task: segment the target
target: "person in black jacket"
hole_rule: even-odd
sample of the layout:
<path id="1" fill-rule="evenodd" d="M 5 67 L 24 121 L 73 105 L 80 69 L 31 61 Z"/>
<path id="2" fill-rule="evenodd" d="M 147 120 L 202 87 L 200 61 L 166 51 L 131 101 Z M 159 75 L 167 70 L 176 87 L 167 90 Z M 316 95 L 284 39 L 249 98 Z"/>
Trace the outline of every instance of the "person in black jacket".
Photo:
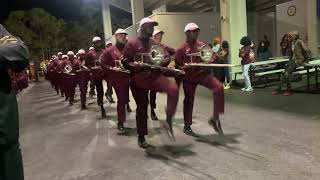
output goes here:
<path id="1" fill-rule="evenodd" d="M 19 141 L 19 116 L 17 102 L 15 93 L 12 90 L 10 77 L 8 73 L 8 69 L 14 72 L 20 72 L 25 69 L 28 65 L 28 52 L 27 48 L 20 39 L 13 37 L 0 23 L 0 180 L 24 180 L 22 159 Z"/>

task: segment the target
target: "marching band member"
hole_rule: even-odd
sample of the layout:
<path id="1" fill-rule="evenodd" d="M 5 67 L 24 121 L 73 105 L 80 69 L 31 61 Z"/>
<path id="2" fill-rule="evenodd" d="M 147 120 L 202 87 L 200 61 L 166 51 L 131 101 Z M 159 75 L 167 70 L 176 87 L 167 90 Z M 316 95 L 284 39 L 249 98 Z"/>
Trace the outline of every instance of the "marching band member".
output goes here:
<path id="1" fill-rule="evenodd" d="M 73 67 L 76 67 L 76 59 L 74 56 L 74 52 L 69 50 L 67 54 L 68 58 L 65 62 L 65 67 L 68 66 L 71 68 L 70 71 L 71 72 L 65 72 L 65 77 L 64 81 L 65 91 L 66 98 L 69 99 L 69 105 L 73 105 L 74 101 L 75 89 L 76 85 L 75 68 Z"/>
<path id="2" fill-rule="evenodd" d="M 138 53 L 149 53 L 152 46 L 157 44 L 151 39 L 154 30 L 154 26 L 159 24 L 150 18 L 143 18 L 140 22 L 139 30 L 141 34 L 136 38 L 128 42 L 123 51 L 124 56 L 123 63 L 125 68 L 131 71 L 132 80 L 131 89 L 135 100 L 137 105 L 136 118 L 137 127 L 138 135 L 138 145 L 142 148 L 146 148 L 149 146 L 145 139 L 145 135 L 148 135 L 147 120 L 148 96 L 149 90 L 167 93 L 167 106 L 166 111 L 167 119 L 166 129 L 169 126 L 172 137 L 172 119 L 175 113 L 178 100 L 178 87 L 176 83 L 167 77 L 162 75 L 161 71 L 150 69 L 150 67 L 139 63 L 142 57 Z M 170 63 L 170 56 L 166 54 L 165 61 L 160 65 L 166 66 Z M 145 57 L 144 61 L 150 61 L 150 57 Z"/>
<path id="3" fill-rule="evenodd" d="M 60 91 L 62 91 L 65 97 L 65 101 L 68 101 L 69 100 L 69 96 L 67 95 L 66 88 L 67 80 L 66 82 L 67 76 L 64 72 L 67 60 L 68 60 L 68 55 L 64 55 L 66 54 L 62 55 L 62 60 L 59 60 L 58 63 L 58 69 L 57 67 L 59 82 Z"/>
<path id="4" fill-rule="evenodd" d="M 63 53 L 62 52 L 58 52 L 57 55 L 57 57 L 55 58 L 50 66 L 50 71 L 52 75 L 52 80 L 54 84 L 54 87 L 57 93 L 58 96 L 59 94 L 60 92 L 62 97 L 63 93 L 63 92 L 60 91 L 59 77 L 58 70 L 58 66 L 59 60 L 62 60 L 62 57 Z"/>
<path id="5" fill-rule="evenodd" d="M 192 136 L 193 132 L 191 128 L 192 122 L 192 117 L 194 101 L 195 91 L 198 84 L 199 84 L 208 88 L 212 91 L 214 99 L 213 101 L 214 105 L 213 112 L 213 117 L 209 120 L 209 124 L 213 127 L 215 131 L 222 135 L 223 133 L 222 129 L 220 124 L 219 115 L 224 112 L 224 95 L 223 86 L 221 82 L 214 77 L 210 75 L 206 68 L 198 67 L 189 67 L 185 66 L 185 63 L 190 63 L 192 58 L 193 62 L 200 62 L 202 58 L 198 57 L 191 57 L 186 55 L 193 53 L 197 53 L 205 44 L 201 41 L 197 40 L 200 29 L 195 23 L 190 23 L 186 25 L 186 26 L 184 31 L 186 35 L 186 41 L 182 43 L 179 49 L 177 49 L 175 57 L 176 64 L 180 69 L 184 69 L 186 74 L 183 80 L 183 87 L 185 96 L 183 109 L 185 126 L 184 127 L 184 133 Z"/>
<path id="6" fill-rule="evenodd" d="M 60 91 L 61 97 L 64 97 L 64 92 L 62 84 L 63 77 L 62 76 L 62 70 L 64 69 L 61 69 L 64 59 L 63 61 L 63 54 L 62 52 L 58 52 L 57 57 L 57 58 L 54 63 L 53 66 L 53 67 L 55 71 L 54 73 L 55 77 L 56 87 L 58 88 L 57 93 Z"/>
<path id="7" fill-rule="evenodd" d="M 105 51 L 101 57 L 102 68 L 104 69 L 105 73 L 105 79 L 111 87 L 114 87 L 118 100 L 117 104 L 118 126 L 117 126 L 119 131 L 124 131 L 124 125 L 123 125 L 126 120 L 126 106 L 129 101 L 129 91 L 130 75 L 129 73 L 113 70 L 112 71 L 112 67 L 119 67 L 120 60 L 123 58 L 123 50 L 125 46 L 127 33 L 124 29 L 119 29 L 115 32 L 116 44 L 110 47 Z"/>
<path id="8" fill-rule="evenodd" d="M 105 95 L 107 99 L 109 102 L 110 103 L 115 103 L 115 102 L 112 96 L 113 94 L 113 88 L 111 84 L 107 81 L 107 89 Z M 104 44 L 106 44 L 106 50 L 110 48 L 111 46 L 112 48 L 113 43 L 110 41 L 108 41 Z"/>
<path id="9" fill-rule="evenodd" d="M 161 46 L 164 50 L 168 52 L 170 56 L 173 56 L 175 53 L 175 49 L 172 48 L 161 43 L 164 32 L 161 30 L 157 30 L 159 29 L 155 30 L 154 30 L 152 39 L 153 39 L 155 43 Z M 156 92 L 154 91 L 150 91 L 149 95 L 150 101 L 151 115 L 151 119 L 154 120 L 158 120 L 158 118 L 155 112 L 156 104 Z"/>
<path id="10" fill-rule="evenodd" d="M 95 86 L 92 78 L 90 78 L 90 89 L 89 93 L 90 97 L 94 97 L 92 96 L 96 95 L 95 90 Z M 90 48 L 89 46 L 89 51 L 95 50 L 93 49 L 95 48 L 91 46 Z"/>
<path id="11" fill-rule="evenodd" d="M 55 76 L 54 78 L 54 73 L 53 64 L 57 57 L 55 56 L 57 55 L 53 55 L 48 64 L 47 70 L 48 76 L 48 80 L 50 81 L 52 88 L 55 88 L 55 84 L 54 80 Z"/>
<path id="12" fill-rule="evenodd" d="M 89 77 L 89 70 L 85 65 L 85 61 L 86 53 L 84 49 L 80 49 L 78 52 L 78 57 L 73 68 L 76 72 L 76 83 L 79 87 L 80 91 L 81 107 L 82 111 L 83 110 L 87 109 L 86 104 L 86 97 L 88 82 L 90 78 Z"/>
<path id="13" fill-rule="evenodd" d="M 97 102 L 101 109 L 101 115 L 102 117 L 106 117 L 106 113 L 103 104 L 103 98 L 104 94 L 103 85 L 103 75 L 100 64 L 100 60 L 99 59 L 102 54 L 104 50 L 103 48 L 102 50 L 101 38 L 96 36 L 97 37 L 94 37 L 92 41 L 92 45 L 94 48 L 94 49 L 89 51 L 86 57 L 86 62 L 85 64 L 88 68 L 92 70 L 92 79 L 96 88 L 97 92 Z"/>

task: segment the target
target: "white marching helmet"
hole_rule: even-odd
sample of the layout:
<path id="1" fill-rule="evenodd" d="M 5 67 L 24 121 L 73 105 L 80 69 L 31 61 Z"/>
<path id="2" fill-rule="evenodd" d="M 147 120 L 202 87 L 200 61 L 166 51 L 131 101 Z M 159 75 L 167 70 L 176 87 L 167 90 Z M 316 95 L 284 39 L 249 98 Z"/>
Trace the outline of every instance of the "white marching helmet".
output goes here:
<path id="1" fill-rule="evenodd" d="M 97 36 L 95 36 L 94 38 L 93 36 L 92 42 L 101 41 L 101 38 Z"/>
<path id="2" fill-rule="evenodd" d="M 144 18 L 140 21 L 139 27 L 137 31 L 138 32 L 140 32 L 141 28 L 141 26 L 143 26 L 145 24 L 153 24 L 154 26 L 158 26 L 158 22 L 157 22 L 152 19 L 148 17 Z"/>
<path id="3" fill-rule="evenodd" d="M 112 45 L 113 44 L 112 41 L 108 41 L 104 44 L 107 45 L 111 44 Z"/>
<path id="4" fill-rule="evenodd" d="M 200 29 L 197 24 L 193 23 L 188 23 L 185 27 L 184 32 L 196 30 L 200 30 Z"/>
<path id="5" fill-rule="evenodd" d="M 160 33 L 164 34 L 164 31 L 157 29 L 155 31 L 154 29 L 153 36 L 154 36 Z"/>
<path id="6" fill-rule="evenodd" d="M 128 35 L 128 33 L 123 29 L 120 28 L 116 30 L 115 35 L 120 34 L 124 34 Z"/>
<path id="7" fill-rule="evenodd" d="M 68 51 L 67 55 L 71 55 L 70 56 L 74 55 L 74 52 L 72 51 Z"/>
<path id="8" fill-rule="evenodd" d="M 67 58 L 69 57 L 66 55 L 62 55 L 62 59 Z"/>
<path id="9" fill-rule="evenodd" d="M 89 49 L 90 51 L 95 49 L 94 48 L 94 47 L 91 46 Z"/>
<path id="10" fill-rule="evenodd" d="M 84 49 L 79 49 L 78 52 L 79 55 L 84 54 L 86 53 Z"/>

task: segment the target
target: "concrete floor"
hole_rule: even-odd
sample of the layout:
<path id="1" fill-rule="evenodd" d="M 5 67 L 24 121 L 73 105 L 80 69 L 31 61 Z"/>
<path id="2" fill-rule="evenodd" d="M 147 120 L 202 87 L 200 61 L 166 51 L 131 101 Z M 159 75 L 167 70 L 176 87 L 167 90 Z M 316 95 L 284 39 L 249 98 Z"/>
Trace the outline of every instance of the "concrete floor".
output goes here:
<path id="1" fill-rule="evenodd" d="M 212 111 L 211 95 L 209 91 L 200 87 L 197 90 L 197 95 L 194 108 L 194 120 L 193 129 L 198 135 L 194 137 L 187 136 L 182 132 L 183 126 L 182 104 L 184 95 L 182 91 L 174 125 L 177 141 L 173 142 L 167 139 L 158 122 L 149 121 L 150 131 L 146 140 L 154 146 L 146 150 L 140 149 L 137 145 L 135 118 L 135 112 L 128 115 L 126 126 L 128 127 L 127 133 L 119 134 L 116 128 L 116 104 L 104 103 L 108 113 L 106 119 L 99 119 L 100 113 L 94 99 L 88 99 L 89 109 L 85 111 L 80 111 L 79 94 L 76 98 L 77 102 L 71 107 L 51 89 L 49 83 L 43 81 L 31 85 L 18 96 L 21 126 L 21 142 L 26 180 L 171 180 L 294 180 L 320 180 L 320 96 L 309 94 L 295 94 L 290 97 L 270 96 L 271 89 L 257 89 L 251 93 L 243 93 L 238 90 L 226 90 L 226 113 L 222 117 L 222 123 L 226 136 L 222 137 L 217 136 L 207 123 Z M 164 119 L 164 104 L 166 99 L 164 95 L 159 95 L 157 100 L 158 106 L 157 111 L 159 118 Z M 131 106 L 135 109 L 133 98 L 131 98 Z"/>

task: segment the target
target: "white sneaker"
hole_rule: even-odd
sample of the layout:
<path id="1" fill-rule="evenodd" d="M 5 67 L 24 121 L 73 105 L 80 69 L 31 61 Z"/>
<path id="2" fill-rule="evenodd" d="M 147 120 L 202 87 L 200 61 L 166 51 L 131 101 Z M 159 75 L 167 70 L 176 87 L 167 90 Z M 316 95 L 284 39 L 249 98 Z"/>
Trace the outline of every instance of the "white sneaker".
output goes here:
<path id="1" fill-rule="evenodd" d="M 230 89 L 231 88 L 229 84 L 229 83 L 225 85 L 224 88 L 226 90 Z"/>
<path id="2" fill-rule="evenodd" d="M 246 91 L 246 88 L 242 88 L 241 91 Z"/>
<path id="3" fill-rule="evenodd" d="M 249 92 L 253 91 L 253 88 L 251 87 L 244 90 L 247 92 Z"/>

